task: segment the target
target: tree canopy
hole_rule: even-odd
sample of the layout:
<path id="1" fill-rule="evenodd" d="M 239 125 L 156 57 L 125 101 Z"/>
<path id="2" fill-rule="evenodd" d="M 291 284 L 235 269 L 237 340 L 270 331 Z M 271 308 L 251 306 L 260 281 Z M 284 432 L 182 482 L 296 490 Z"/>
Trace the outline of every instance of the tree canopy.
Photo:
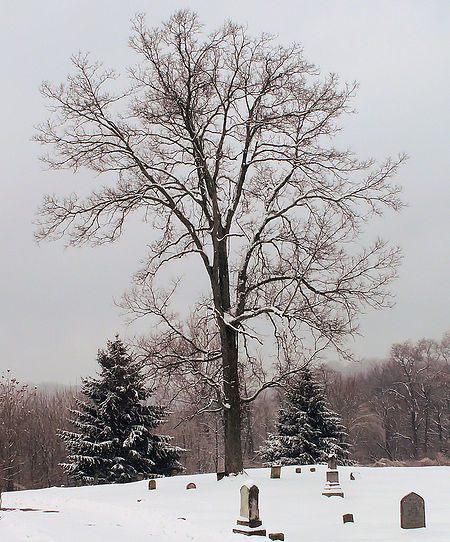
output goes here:
<path id="1" fill-rule="evenodd" d="M 52 148 L 44 160 L 51 168 L 89 169 L 96 174 L 107 174 L 108 182 L 85 197 L 47 195 L 40 213 L 39 239 L 65 236 L 70 244 L 114 242 L 121 234 L 130 214 L 139 211 L 158 236 L 124 303 L 137 316 L 152 316 L 157 339 L 144 345 L 155 375 L 164 376 L 179 394 L 190 387 L 209 389 L 198 409 L 224 412 L 225 470 L 236 473 L 243 469 L 240 438 L 242 404 L 253 400 L 262 390 L 278 384 L 331 345 L 346 356 L 345 339 L 356 331 L 358 314 L 368 306 L 379 308 L 391 305 L 390 285 L 401 259 L 398 249 L 377 238 L 368 247 L 361 247 L 360 236 L 371 217 L 401 206 L 399 187 L 389 182 L 403 157 L 376 165 L 373 160 L 360 160 L 349 150 L 340 150 L 333 145 L 341 116 L 351 111 L 349 104 L 356 85 L 341 85 L 336 75 L 321 76 L 315 66 L 306 61 L 298 43 L 283 47 L 267 34 L 251 38 L 244 26 L 228 23 L 207 35 L 194 12 L 178 11 L 163 25 L 149 30 L 142 15 L 135 18 L 130 43 L 140 62 L 128 70 L 128 81 L 82 53 L 73 57 L 74 71 L 63 85 L 43 84 L 42 91 L 53 111 L 50 120 L 41 125 L 37 140 Z M 168 283 L 167 276 L 189 257 L 197 257 L 205 274 L 194 277 L 204 285 L 203 295 L 191 303 L 192 319 L 179 318 L 172 305 L 178 282 Z M 270 332 L 273 338 L 274 367 L 269 370 L 267 356 Z"/>

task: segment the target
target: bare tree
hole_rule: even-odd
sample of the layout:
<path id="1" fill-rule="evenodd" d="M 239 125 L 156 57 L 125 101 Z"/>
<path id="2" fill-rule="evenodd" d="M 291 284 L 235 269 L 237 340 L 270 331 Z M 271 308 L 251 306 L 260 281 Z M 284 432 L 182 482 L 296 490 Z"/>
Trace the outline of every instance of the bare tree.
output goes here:
<path id="1" fill-rule="evenodd" d="M 46 196 L 42 209 L 38 239 L 66 237 L 70 245 L 111 242 L 118 238 L 129 215 L 138 210 L 159 234 L 125 304 L 138 316 L 153 316 L 163 348 L 151 350 L 155 367 L 200 381 L 212 390 L 202 408 L 224 413 L 225 470 L 229 472 L 242 471 L 241 407 L 331 345 L 345 355 L 344 340 L 357 329 L 357 315 L 364 306 L 383 307 L 391 305 L 388 288 L 399 263 L 399 251 L 378 239 L 370 247 L 361 249 L 358 240 L 369 218 L 389 208 L 400 209 L 399 188 L 389 182 L 403 156 L 376 167 L 372 161 L 359 161 L 350 150 L 337 150 L 330 141 L 339 129 L 337 119 L 348 111 L 355 85 L 340 86 L 335 74 L 321 79 L 315 67 L 304 59 L 300 45 L 279 46 L 271 36 L 249 37 L 245 28 L 228 22 L 211 35 L 205 35 L 195 13 L 180 10 L 159 28 L 147 29 L 143 16 L 135 17 L 130 45 L 140 57 L 140 64 L 129 70 L 129 85 L 118 83 L 116 74 L 81 54 L 72 59 L 75 70 L 64 85 L 43 84 L 42 91 L 54 110 L 51 119 L 41 126 L 37 140 L 53 148 L 44 161 L 52 168 L 78 169 L 84 167 L 117 180 L 93 191 L 87 198 Z M 198 258 L 204 273 L 204 295 L 192 306 L 197 325 L 205 329 L 200 342 L 189 324 L 175 314 L 172 304 L 178 282 L 167 290 L 168 267 L 192 256 Z M 279 350 L 277 373 L 269 372 L 260 349 L 269 350 L 269 326 Z M 241 380 L 248 374 L 254 377 L 246 395 Z M 305 358 L 307 339 L 312 348 Z"/>

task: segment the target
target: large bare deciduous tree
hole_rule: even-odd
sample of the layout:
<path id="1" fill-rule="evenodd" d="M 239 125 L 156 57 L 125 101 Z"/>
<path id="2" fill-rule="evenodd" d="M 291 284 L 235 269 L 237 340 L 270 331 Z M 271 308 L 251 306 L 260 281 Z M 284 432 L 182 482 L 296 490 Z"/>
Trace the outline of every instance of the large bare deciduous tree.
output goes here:
<path id="1" fill-rule="evenodd" d="M 65 236 L 69 244 L 114 242 L 121 234 L 128 216 L 138 210 L 159 234 L 125 304 L 138 315 L 151 315 L 158 321 L 159 348 L 152 351 L 154 369 L 212 391 L 199 409 L 223 411 L 226 472 L 242 471 L 241 408 L 266 388 L 278 384 L 285 374 L 298 370 L 313 355 L 331 345 L 344 353 L 344 340 L 357 329 L 357 314 L 368 305 L 379 308 L 392 303 L 388 288 L 400 261 L 399 251 L 377 238 L 371 247 L 362 248 L 358 240 L 368 220 L 388 208 L 400 209 L 399 188 L 389 182 L 403 157 L 380 164 L 358 160 L 351 151 L 333 147 L 339 117 L 348 112 L 355 86 L 340 85 L 335 74 L 322 79 L 297 44 L 282 47 L 271 36 L 249 37 L 244 27 L 229 23 L 207 36 L 194 13 L 181 10 L 158 28 L 148 29 L 142 16 L 135 17 L 130 44 L 141 60 L 124 82 L 84 54 L 73 57 L 74 73 L 59 87 L 44 82 L 42 91 L 54 110 L 49 121 L 41 125 L 37 139 L 53 149 L 45 159 L 50 168 L 88 169 L 107 176 L 108 182 L 83 199 L 73 195 L 66 198 L 46 197 L 40 213 L 39 239 Z M 191 306 L 194 317 L 187 321 L 177 317 L 173 308 L 175 288 L 160 279 L 173 264 L 179 272 L 181 259 L 197 257 L 203 266 L 205 281 L 204 296 Z M 271 373 L 262 360 L 261 347 L 269 328 L 279 348 L 277 370 Z M 311 354 L 302 354 L 308 335 L 312 342 Z"/>

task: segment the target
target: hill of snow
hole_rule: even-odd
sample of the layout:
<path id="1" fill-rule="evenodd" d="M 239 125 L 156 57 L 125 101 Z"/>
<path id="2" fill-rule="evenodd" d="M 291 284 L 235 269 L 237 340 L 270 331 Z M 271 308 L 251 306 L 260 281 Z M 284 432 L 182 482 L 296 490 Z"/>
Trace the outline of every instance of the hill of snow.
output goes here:
<path id="1" fill-rule="evenodd" d="M 267 533 L 284 532 L 286 542 L 399 542 L 446 542 L 450 541 L 449 486 L 450 467 L 388 468 L 339 467 L 340 481 L 345 497 L 326 497 L 321 494 L 325 484 L 326 465 L 317 465 L 315 473 L 303 465 L 301 474 L 295 474 L 295 467 L 283 467 L 280 479 L 270 479 L 270 469 L 249 469 L 246 474 L 217 481 L 215 474 L 177 476 L 157 480 L 157 490 L 149 491 L 147 481 L 118 485 L 47 489 L 4 493 L 2 499 L 2 508 L 35 508 L 43 511 L 1 510 L 0 515 L 0 539 L 10 542 L 242 542 L 246 540 L 269 540 L 261 537 L 246 537 L 232 532 L 239 514 L 239 492 L 241 485 L 251 479 L 260 489 L 259 508 L 262 521 Z M 402 497 L 413 490 L 425 499 L 427 528 L 406 530 L 400 529 L 399 514 L 399 502 Z M 346 513 L 353 513 L 355 522 L 344 524 L 341 516 Z M 193 481 L 198 489 L 186 490 L 186 483 Z M 355 481 L 350 480 L 350 471 L 355 473 Z M 43 512 L 56 509 L 58 513 Z"/>

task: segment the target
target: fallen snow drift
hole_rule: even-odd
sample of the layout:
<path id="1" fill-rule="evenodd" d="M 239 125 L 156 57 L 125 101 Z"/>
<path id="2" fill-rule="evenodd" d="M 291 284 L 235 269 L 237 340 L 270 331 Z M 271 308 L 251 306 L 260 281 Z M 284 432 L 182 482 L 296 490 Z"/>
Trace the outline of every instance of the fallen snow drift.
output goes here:
<path id="1" fill-rule="evenodd" d="M 72 488 L 56 488 L 4 493 L 2 503 L 3 508 L 31 508 L 60 511 L 56 513 L 12 510 L 0 512 L 0 538 L 9 542 L 215 542 L 236 542 L 248 540 L 265 540 L 261 537 L 251 538 L 231 533 L 239 514 L 239 492 L 241 485 L 251 479 L 260 489 L 260 516 L 267 533 L 284 532 L 286 542 L 388 542 L 409 541 L 448 542 L 450 538 L 449 489 L 450 467 L 384 468 L 340 467 L 340 482 L 346 497 L 325 497 L 321 494 L 325 484 L 326 465 L 317 465 L 315 473 L 303 465 L 301 474 L 295 474 L 295 467 L 283 467 L 280 479 L 270 479 L 270 469 L 249 469 L 246 474 L 217 481 L 215 474 L 177 476 L 157 480 L 157 490 L 149 491 L 147 481 L 125 484 Z M 425 499 L 427 528 L 409 530 L 401 530 L 399 516 L 400 499 L 413 490 Z M 353 513 L 355 523 L 343 524 L 342 517 L 346 513 Z M 193 481 L 198 489 L 185 490 L 186 484 Z M 350 471 L 355 473 L 355 481 L 350 480 Z"/>

